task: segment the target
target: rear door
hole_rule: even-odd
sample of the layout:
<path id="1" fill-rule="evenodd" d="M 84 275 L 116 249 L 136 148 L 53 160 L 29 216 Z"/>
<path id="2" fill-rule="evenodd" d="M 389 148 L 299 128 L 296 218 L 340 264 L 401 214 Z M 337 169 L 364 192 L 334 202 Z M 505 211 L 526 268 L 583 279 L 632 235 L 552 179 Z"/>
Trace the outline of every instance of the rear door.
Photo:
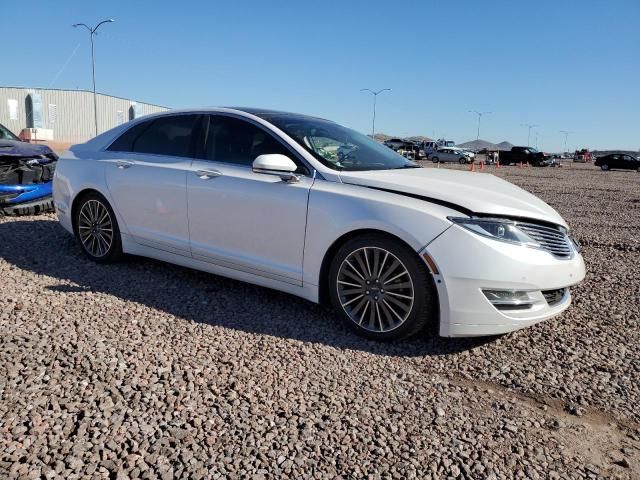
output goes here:
<path id="1" fill-rule="evenodd" d="M 193 114 L 164 116 L 138 125 L 129 130 L 109 147 L 111 153 L 106 170 L 106 180 L 116 210 L 126 225 L 128 231 L 137 243 L 174 253 L 190 256 L 186 186 L 187 173 L 190 169 L 201 116 Z"/>
<path id="2" fill-rule="evenodd" d="M 289 148 L 264 128 L 245 119 L 223 115 L 211 115 L 207 121 L 205 150 L 193 162 L 192 170 L 187 177 L 189 224 L 192 254 L 194 258 L 235 269 L 298 285 L 302 284 L 302 268 L 308 197 L 313 181 L 309 171 Z M 300 181 L 288 184 L 277 176 L 252 172 L 252 164 L 257 155 L 283 153 L 299 165 Z"/>

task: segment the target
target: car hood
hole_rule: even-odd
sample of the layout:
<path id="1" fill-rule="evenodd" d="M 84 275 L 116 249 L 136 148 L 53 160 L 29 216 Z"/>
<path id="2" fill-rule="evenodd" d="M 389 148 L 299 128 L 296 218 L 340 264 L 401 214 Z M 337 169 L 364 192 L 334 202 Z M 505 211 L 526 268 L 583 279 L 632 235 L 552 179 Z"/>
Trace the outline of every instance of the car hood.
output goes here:
<path id="1" fill-rule="evenodd" d="M 48 156 L 57 159 L 55 154 L 48 146 L 12 140 L 0 140 L 0 156 L 11 157 L 27 157 Z"/>
<path id="2" fill-rule="evenodd" d="M 393 191 L 398 193 L 424 197 L 435 201 L 457 206 L 477 214 L 525 218 L 539 220 L 568 227 L 563 218 L 551 207 L 537 197 L 515 185 L 490 174 L 431 168 L 410 168 L 406 169 L 367 171 L 342 171 L 340 174 L 341 182 Z"/>

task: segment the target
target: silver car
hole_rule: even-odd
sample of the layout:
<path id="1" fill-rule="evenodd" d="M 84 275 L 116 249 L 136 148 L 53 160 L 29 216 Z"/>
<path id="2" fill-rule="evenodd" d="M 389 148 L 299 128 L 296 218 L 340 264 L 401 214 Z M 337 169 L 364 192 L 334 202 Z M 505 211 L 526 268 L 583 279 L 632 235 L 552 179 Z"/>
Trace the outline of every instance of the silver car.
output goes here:
<path id="1" fill-rule="evenodd" d="M 461 164 L 472 163 L 474 158 L 469 157 L 465 152 L 460 149 L 453 148 L 447 147 L 442 147 L 435 152 L 431 154 L 430 158 L 434 163 L 457 162 Z"/>

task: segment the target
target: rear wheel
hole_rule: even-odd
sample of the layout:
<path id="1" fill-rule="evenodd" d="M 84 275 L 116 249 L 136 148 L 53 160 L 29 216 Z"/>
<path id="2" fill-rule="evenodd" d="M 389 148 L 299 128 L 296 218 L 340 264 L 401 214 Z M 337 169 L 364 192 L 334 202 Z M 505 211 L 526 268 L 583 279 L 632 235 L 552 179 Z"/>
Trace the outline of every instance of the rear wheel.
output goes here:
<path id="1" fill-rule="evenodd" d="M 436 155 L 435 157 L 432 157 L 433 164 L 434 163 L 439 163 L 439 159 Z"/>
<path id="2" fill-rule="evenodd" d="M 603 171 L 607 171 L 609 170 L 609 166 L 608 164 L 605 164 L 601 165 L 601 170 Z"/>
<path id="3" fill-rule="evenodd" d="M 74 225 L 76 236 L 79 240 L 85 254 L 91 259 L 99 263 L 108 263 L 118 260 L 122 254 L 121 238 L 116 218 L 114 213 L 106 199 L 97 192 L 91 192 L 82 197 L 78 206 L 75 210 L 75 220 Z"/>
<path id="4" fill-rule="evenodd" d="M 392 340 L 410 337 L 424 329 L 427 324 L 435 325 L 437 321 L 436 295 L 434 286 L 425 266 L 414 251 L 400 242 L 382 235 L 367 234 L 348 241 L 338 250 L 331 264 L 328 281 L 331 301 L 334 308 L 352 330 L 365 337 L 378 340 Z"/>

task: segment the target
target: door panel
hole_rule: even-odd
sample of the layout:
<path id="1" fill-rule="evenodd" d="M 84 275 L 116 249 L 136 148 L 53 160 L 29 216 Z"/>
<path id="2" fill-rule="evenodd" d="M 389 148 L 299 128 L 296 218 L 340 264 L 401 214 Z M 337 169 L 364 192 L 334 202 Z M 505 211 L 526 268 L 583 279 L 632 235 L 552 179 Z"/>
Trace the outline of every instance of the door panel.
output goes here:
<path id="1" fill-rule="evenodd" d="M 191 170 L 187 176 L 187 188 L 191 249 L 193 257 L 256 274 L 296 284 L 302 284 L 302 267 L 307 211 L 308 196 L 313 180 L 304 176 L 296 183 L 283 182 L 278 176 L 254 173 L 250 167 L 205 160 L 194 160 Z M 212 173 L 203 175 L 204 170 Z"/>
<path id="2" fill-rule="evenodd" d="M 106 181 L 116 209 L 136 242 L 175 253 L 190 255 L 186 193 L 186 175 L 191 166 L 191 158 L 185 158 L 146 154 L 116 153 L 107 161 L 106 172 Z"/>

